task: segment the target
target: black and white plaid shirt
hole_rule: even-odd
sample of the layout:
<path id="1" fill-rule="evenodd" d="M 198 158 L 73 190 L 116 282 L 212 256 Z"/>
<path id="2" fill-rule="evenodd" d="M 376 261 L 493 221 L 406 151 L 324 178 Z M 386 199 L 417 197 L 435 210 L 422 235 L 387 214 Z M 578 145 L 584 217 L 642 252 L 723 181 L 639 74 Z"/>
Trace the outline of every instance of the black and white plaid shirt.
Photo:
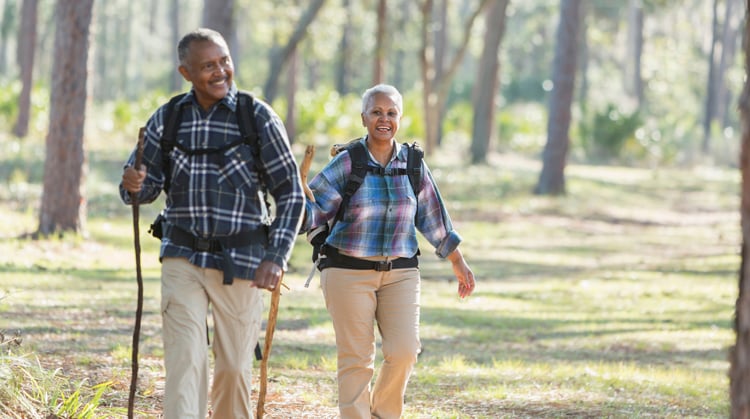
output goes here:
<path id="1" fill-rule="evenodd" d="M 236 278 L 252 279 L 256 268 L 262 260 L 270 260 L 285 269 L 296 237 L 304 203 L 304 197 L 297 167 L 283 123 L 270 106 L 256 98 L 254 113 L 260 149 L 260 162 L 257 166 L 250 146 L 241 144 L 221 152 L 188 155 L 176 146 L 171 153 L 171 182 L 164 212 L 167 223 L 165 232 L 173 225 L 200 237 L 218 238 L 256 231 L 261 227 L 261 202 L 258 192 L 261 179 L 275 202 L 275 218 L 269 229 L 267 247 L 253 245 L 231 249 Z M 183 105 L 180 124 L 177 134 L 177 143 L 190 150 L 203 149 L 217 149 L 240 138 L 236 109 L 238 92 L 233 85 L 228 95 L 206 112 L 199 106 L 191 90 L 178 105 Z M 142 162 L 147 168 L 147 177 L 138 198 L 141 203 L 152 203 L 162 191 L 164 179 L 160 140 L 164 127 L 165 106 L 161 106 L 147 121 Z M 185 257 L 194 265 L 207 268 L 221 269 L 221 255 L 214 253 L 193 251 L 189 248 L 175 245 L 165 236 L 162 240 L 160 257 Z M 130 195 L 120 186 L 120 196 L 125 203 L 130 203 Z M 134 165 L 135 149 L 125 165 Z"/>

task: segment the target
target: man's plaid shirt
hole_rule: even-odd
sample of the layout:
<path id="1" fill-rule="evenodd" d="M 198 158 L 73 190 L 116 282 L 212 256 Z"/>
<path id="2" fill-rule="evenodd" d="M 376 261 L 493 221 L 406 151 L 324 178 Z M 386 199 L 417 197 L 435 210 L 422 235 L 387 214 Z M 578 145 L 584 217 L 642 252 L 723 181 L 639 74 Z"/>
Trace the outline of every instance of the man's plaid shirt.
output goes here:
<path id="1" fill-rule="evenodd" d="M 269 230 L 267 247 L 252 245 L 231 250 L 236 278 L 252 279 L 256 268 L 262 260 L 270 260 L 285 269 L 296 237 L 303 208 L 304 198 L 297 167 L 283 123 L 270 106 L 256 98 L 254 113 L 260 149 L 260 162 L 257 166 L 250 146 L 241 144 L 221 152 L 189 155 L 175 147 L 170 154 L 171 182 L 164 212 L 167 223 L 159 257 L 185 257 L 193 264 L 201 267 L 221 269 L 221 254 L 198 252 L 171 243 L 167 236 L 173 224 L 199 237 L 215 238 L 253 232 L 261 228 L 261 201 L 258 194 L 260 179 L 275 202 L 276 216 Z M 191 90 L 178 104 L 183 106 L 176 142 L 190 150 L 205 149 L 217 149 L 240 138 L 236 109 L 238 92 L 234 85 L 228 95 L 206 112 L 198 105 Z M 161 106 L 146 123 L 143 157 L 143 163 L 147 168 L 147 176 L 138 198 L 141 203 L 152 203 L 163 189 L 164 177 L 160 140 L 164 127 L 165 106 Z M 120 186 L 120 193 L 124 203 L 130 203 L 130 195 Z M 125 165 L 134 165 L 135 150 Z"/>

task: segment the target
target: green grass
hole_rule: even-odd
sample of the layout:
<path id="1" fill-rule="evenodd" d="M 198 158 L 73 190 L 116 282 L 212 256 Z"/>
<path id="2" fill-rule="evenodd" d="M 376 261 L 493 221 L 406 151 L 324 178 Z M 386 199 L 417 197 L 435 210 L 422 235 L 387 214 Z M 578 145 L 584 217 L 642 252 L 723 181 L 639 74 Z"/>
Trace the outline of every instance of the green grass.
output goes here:
<path id="1" fill-rule="evenodd" d="M 737 290 L 740 239 L 738 207 L 739 174 L 733 169 L 628 168 L 569 165 L 566 171 L 568 196 L 554 198 L 531 195 L 539 170 L 539 162 L 518 156 L 491 155 L 492 166 L 462 167 L 456 161 L 457 150 L 445 150 L 442 155 L 427 157 L 464 242 L 461 246 L 479 281 L 475 294 L 460 301 L 449 263 L 437 260 L 428 244 L 422 242 L 422 340 L 424 349 L 406 394 L 405 418 L 687 418 L 723 418 L 729 413 L 727 352 L 734 339 L 732 321 Z M 23 365 L 2 358 L 0 371 L 40 371 L 71 382 L 65 392 L 50 387 L 49 394 L 75 395 L 82 404 L 96 404 L 96 417 L 123 417 L 130 377 L 130 349 L 136 297 L 131 210 L 118 202 L 116 184 L 131 142 L 117 137 L 109 144 L 91 143 L 87 235 L 32 241 L 16 238 L 35 229 L 40 190 L 38 169 L 24 169 L 23 160 L 40 162 L 33 143 L 18 143 L 0 134 L 0 172 L 8 175 L 0 188 L 0 329 L 9 335 L 18 330 L 23 341 L 13 354 L 29 361 Z M 336 415 L 335 338 L 316 278 L 309 289 L 302 287 L 310 268 L 310 246 L 300 236 L 290 263 L 270 363 L 268 410 L 270 417 L 330 417 Z M 141 236 L 145 293 L 137 408 L 142 417 L 158 417 L 163 389 L 162 353 L 160 332 L 158 243 L 145 232 L 159 204 L 141 208 Z M 325 163 L 325 153 L 319 151 L 313 172 Z M 49 400 L 46 412 L 54 411 L 56 404 Z"/>

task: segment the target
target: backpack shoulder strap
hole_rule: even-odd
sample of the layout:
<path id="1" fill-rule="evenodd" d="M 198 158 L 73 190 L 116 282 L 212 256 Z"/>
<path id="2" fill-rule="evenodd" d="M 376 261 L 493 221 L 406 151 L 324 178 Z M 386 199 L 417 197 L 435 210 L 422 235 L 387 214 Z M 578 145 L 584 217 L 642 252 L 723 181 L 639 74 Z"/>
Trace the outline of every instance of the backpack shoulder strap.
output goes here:
<path id="1" fill-rule="evenodd" d="M 162 135 L 160 139 L 160 143 L 162 151 L 162 170 L 165 178 L 163 188 L 165 192 L 168 192 L 170 185 L 170 155 L 176 143 L 177 134 L 179 127 L 182 107 L 177 105 L 179 101 L 183 99 L 186 93 L 182 93 L 171 98 L 164 109 L 163 120 L 163 128 Z"/>
<path id="2" fill-rule="evenodd" d="M 260 152 L 260 149 L 258 141 L 258 131 L 255 122 L 255 108 L 254 97 L 248 92 L 242 91 L 238 91 L 237 113 L 238 121 L 238 125 L 240 133 L 243 138 L 243 142 L 251 147 L 254 155 L 258 156 Z"/>
<path id="3" fill-rule="evenodd" d="M 406 144 L 408 148 L 407 169 L 407 173 L 409 177 L 409 181 L 416 196 L 421 191 L 422 171 L 422 163 L 424 152 L 420 145 L 416 141 L 411 144 Z"/>
<path id="4" fill-rule="evenodd" d="M 349 143 L 344 149 L 349 152 L 351 161 L 351 170 L 344 187 L 342 200 L 333 222 L 334 224 L 343 217 L 345 210 L 349 203 L 351 198 L 361 185 L 368 171 L 368 167 L 367 160 L 368 160 L 366 147 L 360 141 L 355 141 Z"/>

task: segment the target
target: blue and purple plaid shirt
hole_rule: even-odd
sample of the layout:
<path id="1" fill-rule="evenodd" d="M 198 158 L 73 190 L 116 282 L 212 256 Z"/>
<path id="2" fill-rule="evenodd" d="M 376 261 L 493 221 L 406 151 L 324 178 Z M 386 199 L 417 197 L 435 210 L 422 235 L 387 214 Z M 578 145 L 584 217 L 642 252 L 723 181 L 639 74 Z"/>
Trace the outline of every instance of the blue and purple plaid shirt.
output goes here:
<path id="1" fill-rule="evenodd" d="M 461 238 L 454 229 L 437 187 L 427 166 L 423 160 L 422 173 L 422 187 L 417 197 L 412 189 L 408 176 L 379 176 L 369 173 L 360 187 L 352 197 L 341 220 L 337 222 L 327 239 L 328 244 L 351 256 L 360 257 L 382 256 L 397 257 L 413 257 L 418 251 L 417 230 L 434 246 L 439 257 L 444 258 L 459 246 Z M 332 221 L 342 200 L 343 190 L 351 169 L 351 159 L 348 152 L 342 151 L 311 180 L 310 187 L 316 199 L 316 203 L 306 202 L 307 217 L 302 231 L 308 231 Z M 408 149 L 406 145 L 400 144 L 397 152 L 385 168 L 407 168 Z M 378 165 L 374 158 L 370 155 L 369 165 Z M 359 141 L 366 142 L 366 136 Z"/>
<path id="2" fill-rule="evenodd" d="M 268 246 L 254 245 L 231 249 L 236 278 L 252 279 L 256 268 L 262 260 L 270 260 L 285 269 L 297 234 L 304 203 L 304 197 L 297 167 L 283 123 L 269 106 L 256 98 L 254 113 L 260 148 L 260 169 L 256 170 L 255 158 L 249 145 L 241 144 L 221 152 L 189 155 L 175 147 L 171 153 L 171 182 L 164 212 L 167 221 L 159 257 L 185 257 L 194 265 L 207 268 L 221 269 L 221 254 L 195 251 L 189 248 L 175 245 L 166 237 L 172 226 L 177 226 L 199 237 L 212 238 L 255 232 L 261 227 L 261 202 L 258 191 L 261 178 L 275 202 L 276 216 L 268 231 Z M 238 92 L 233 85 L 228 95 L 206 112 L 197 103 L 191 90 L 178 104 L 184 104 L 176 142 L 189 149 L 217 149 L 240 138 L 236 109 Z M 138 198 L 141 203 L 152 203 L 163 189 L 162 152 L 160 140 L 164 127 L 165 106 L 161 106 L 147 122 L 144 142 L 143 163 L 147 168 L 147 176 Z M 120 185 L 121 198 L 126 203 L 131 203 L 129 193 Z M 134 151 L 126 163 L 126 167 L 134 164 Z"/>

